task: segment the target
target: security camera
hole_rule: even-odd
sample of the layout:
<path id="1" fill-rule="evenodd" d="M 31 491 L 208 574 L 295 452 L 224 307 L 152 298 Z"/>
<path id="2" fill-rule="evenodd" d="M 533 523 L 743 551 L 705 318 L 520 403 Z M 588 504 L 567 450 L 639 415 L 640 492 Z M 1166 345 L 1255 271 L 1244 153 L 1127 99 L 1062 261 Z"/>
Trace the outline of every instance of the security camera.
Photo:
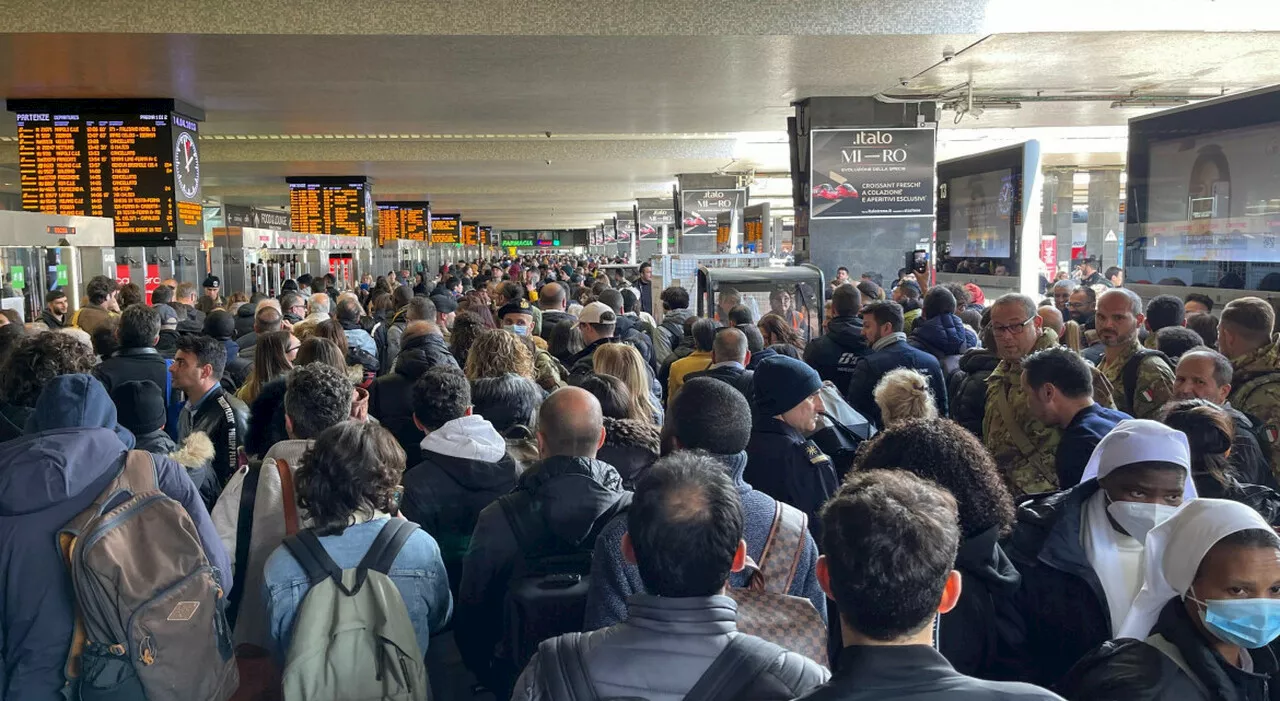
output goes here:
<path id="1" fill-rule="evenodd" d="M 947 48 L 943 50 L 942 58 L 944 62 L 951 62 L 955 58 L 956 54 L 955 49 Z"/>
<path id="2" fill-rule="evenodd" d="M 907 87 L 909 84 L 911 79 L 908 77 L 901 77 L 897 80 L 902 87 Z"/>

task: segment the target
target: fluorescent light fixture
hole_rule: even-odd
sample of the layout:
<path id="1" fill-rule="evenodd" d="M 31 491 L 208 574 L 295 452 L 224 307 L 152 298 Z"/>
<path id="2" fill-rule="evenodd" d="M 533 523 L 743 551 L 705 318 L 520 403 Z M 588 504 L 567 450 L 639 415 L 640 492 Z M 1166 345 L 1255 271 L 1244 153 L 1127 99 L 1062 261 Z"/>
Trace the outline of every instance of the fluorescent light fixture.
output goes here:
<path id="1" fill-rule="evenodd" d="M 1175 107 L 1189 104 L 1189 100 L 1177 99 L 1144 99 L 1136 98 L 1113 101 L 1110 105 L 1111 109 L 1130 108 L 1162 108 Z"/>

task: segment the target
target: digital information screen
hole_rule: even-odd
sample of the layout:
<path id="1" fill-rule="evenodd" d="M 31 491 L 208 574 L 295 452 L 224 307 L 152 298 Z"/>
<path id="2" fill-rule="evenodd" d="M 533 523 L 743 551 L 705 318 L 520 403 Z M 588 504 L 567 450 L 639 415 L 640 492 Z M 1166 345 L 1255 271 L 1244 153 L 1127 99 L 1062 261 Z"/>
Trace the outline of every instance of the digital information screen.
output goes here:
<path id="1" fill-rule="evenodd" d="M 23 210 L 63 215 L 111 217 L 114 221 L 118 245 L 162 244 L 181 239 L 197 239 L 203 236 L 197 121 L 168 111 L 102 114 L 91 110 L 92 102 L 52 102 L 46 105 L 30 101 L 13 101 L 8 107 L 17 110 L 20 183 Z M 118 109 L 122 103 L 111 102 Z"/>
<path id="2" fill-rule="evenodd" d="M 430 225 L 430 204 L 426 202 L 382 202 L 377 204 L 378 214 L 378 241 L 379 245 L 396 240 L 426 241 Z"/>
<path id="3" fill-rule="evenodd" d="M 949 216 L 949 231 L 938 230 L 939 238 L 950 242 L 949 257 L 1008 258 L 1011 254 L 1013 231 L 1014 177 L 1011 168 L 954 178 L 945 183 Z"/>
<path id="4" fill-rule="evenodd" d="M 430 237 L 430 245 L 461 245 L 461 219 L 459 214 L 433 214 L 431 218 Z"/>
<path id="5" fill-rule="evenodd" d="M 761 246 L 763 241 L 764 223 L 763 218 L 759 217 L 748 216 L 744 218 L 744 243 L 750 245 Z"/>
<path id="6" fill-rule="evenodd" d="M 462 236 L 462 242 L 464 246 L 479 246 L 479 226 L 478 222 L 463 222 L 461 226 Z"/>
<path id="7" fill-rule="evenodd" d="M 368 179 L 363 177 L 345 178 L 286 178 L 290 191 L 291 229 L 300 233 L 321 235 L 364 236 L 368 235 L 373 213 L 371 207 L 371 188 Z"/>
<path id="8" fill-rule="evenodd" d="M 488 245 L 499 245 L 499 238 L 494 234 L 493 227 L 489 226 L 480 226 L 480 239 L 483 244 Z"/>

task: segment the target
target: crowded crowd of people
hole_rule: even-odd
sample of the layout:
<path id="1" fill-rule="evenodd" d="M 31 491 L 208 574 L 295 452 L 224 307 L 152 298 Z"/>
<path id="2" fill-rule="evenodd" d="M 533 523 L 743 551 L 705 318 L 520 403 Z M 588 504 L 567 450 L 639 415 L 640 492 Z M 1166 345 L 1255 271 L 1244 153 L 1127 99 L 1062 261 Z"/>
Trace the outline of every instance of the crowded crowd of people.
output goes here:
<path id="1" fill-rule="evenodd" d="M 226 293 L 212 274 L 199 286 L 167 280 L 150 294 L 101 276 L 88 281 L 77 310 L 55 289 L 38 319 L 0 324 L 0 699 L 704 699 L 1120 699 L 1256 701 L 1280 699 L 1275 641 L 1280 635 L 1280 352 L 1271 302 L 1243 296 L 1218 309 L 1206 294 L 1142 299 L 1108 271 L 1054 282 L 1041 300 L 1014 293 L 988 300 L 975 284 L 930 285 L 907 270 L 892 285 L 842 269 L 826 292 L 822 326 L 778 289 L 761 316 L 737 290 L 722 289 L 704 318 L 685 287 L 656 288 L 648 262 L 630 280 L 591 257 L 541 255 L 448 264 L 437 273 L 397 270 L 341 290 L 332 275 L 286 280 L 278 297 Z"/>

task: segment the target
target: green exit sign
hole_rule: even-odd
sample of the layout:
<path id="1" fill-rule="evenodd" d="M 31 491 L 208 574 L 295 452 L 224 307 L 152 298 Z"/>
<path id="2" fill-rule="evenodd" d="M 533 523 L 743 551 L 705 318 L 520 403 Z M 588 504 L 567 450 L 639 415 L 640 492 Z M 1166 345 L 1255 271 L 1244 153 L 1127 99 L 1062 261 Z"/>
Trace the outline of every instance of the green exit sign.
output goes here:
<path id="1" fill-rule="evenodd" d="M 560 240 L 557 239 L 553 241 L 553 246 L 557 246 L 556 247 L 560 246 Z"/>

